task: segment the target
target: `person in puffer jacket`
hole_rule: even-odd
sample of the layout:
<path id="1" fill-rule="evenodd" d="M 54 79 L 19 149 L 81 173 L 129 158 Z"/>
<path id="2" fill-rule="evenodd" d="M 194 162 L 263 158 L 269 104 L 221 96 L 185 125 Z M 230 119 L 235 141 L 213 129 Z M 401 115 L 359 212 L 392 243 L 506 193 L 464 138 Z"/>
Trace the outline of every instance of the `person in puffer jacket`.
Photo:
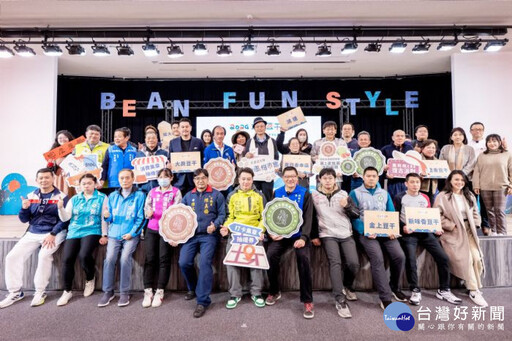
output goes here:
<path id="1" fill-rule="evenodd" d="M 359 218 L 359 210 L 355 205 L 353 201 L 344 190 L 339 189 L 336 183 L 336 171 L 331 168 L 324 168 L 319 172 L 320 185 L 317 191 L 313 191 L 312 195 L 313 203 L 317 212 L 319 237 L 312 240 L 313 245 L 323 245 L 329 262 L 329 268 L 336 308 L 340 317 L 348 319 L 352 316 L 346 301 L 358 299 L 353 289 L 353 282 L 360 267 L 355 242 L 352 235 L 352 228 L 351 219 Z M 342 272 L 342 259 L 344 263 L 344 268 Z"/>
<path id="2" fill-rule="evenodd" d="M 191 300 L 197 296 L 197 304 L 193 316 L 199 318 L 204 315 L 207 308 L 211 303 L 210 295 L 213 283 L 213 277 L 212 262 L 216 247 L 219 240 L 219 230 L 226 217 L 225 206 L 225 200 L 222 194 L 208 185 L 208 170 L 200 168 L 193 172 L 193 180 L 196 187 L 183 197 L 182 203 L 191 207 L 197 215 L 198 226 L 193 237 L 188 240 L 182 247 L 180 251 L 179 265 L 187 283 L 188 291 L 185 297 L 186 300 Z M 197 274 L 194 265 L 194 258 L 198 252 L 200 253 L 199 264 L 199 274 Z"/>
<path id="3" fill-rule="evenodd" d="M 256 188 L 253 183 L 254 173 L 251 168 L 241 168 L 238 173 L 239 186 L 234 189 L 228 196 L 228 216 L 220 231 L 222 236 L 227 237 L 229 233 L 228 226 L 234 222 L 263 229 L 257 245 L 262 245 L 265 229 L 263 222 L 263 212 L 266 201 L 263 193 Z M 235 308 L 242 297 L 242 285 L 240 282 L 241 278 L 242 268 L 235 266 L 226 266 L 229 285 L 229 292 L 231 297 L 226 304 L 226 308 L 231 309 Z M 264 283 L 263 270 L 254 268 L 250 268 L 250 286 L 251 298 L 256 306 L 261 308 L 265 306 L 265 302 L 261 295 L 261 291 Z M 230 250 L 232 237 L 231 236 L 226 246 L 226 251 Z"/>
<path id="4" fill-rule="evenodd" d="M 138 244 L 140 235 L 145 222 L 144 215 L 144 209 L 145 195 L 133 185 L 134 181 L 134 172 L 130 169 L 122 169 L 119 173 L 118 181 L 122 186 L 113 192 L 108 196 L 108 208 L 104 213 L 104 219 L 109 223 L 108 232 L 108 240 L 106 257 L 104 262 L 103 277 L 103 289 L 104 293 L 98 304 L 99 307 L 107 306 L 114 297 L 115 279 L 115 271 L 117 260 L 120 254 L 120 283 L 119 285 L 120 297 L 118 304 L 120 307 L 128 305 L 130 297 L 129 294 L 133 261 L 132 255 L 135 251 Z"/>

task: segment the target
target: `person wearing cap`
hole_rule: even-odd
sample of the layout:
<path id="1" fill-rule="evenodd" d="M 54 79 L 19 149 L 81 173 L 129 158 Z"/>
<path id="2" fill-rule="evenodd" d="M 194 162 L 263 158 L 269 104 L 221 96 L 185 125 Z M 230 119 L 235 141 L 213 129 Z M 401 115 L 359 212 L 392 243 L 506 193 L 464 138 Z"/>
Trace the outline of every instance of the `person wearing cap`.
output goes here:
<path id="1" fill-rule="evenodd" d="M 253 128 L 255 131 L 254 137 L 249 139 L 245 147 L 244 153 L 242 155 L 248 158 L 252 158 L 256 156 L 268 155 L 275 160 L 279 159 L 276 141 L 267 134 L 266 131 L 267 122 L 261 117 L 255 117 L 253 124 Z M 253 181 L 256 188 L 262 191 L 268 201 L 272 198 L 273 192 L 274 181 L 269 182 L 263 181 Z"/>

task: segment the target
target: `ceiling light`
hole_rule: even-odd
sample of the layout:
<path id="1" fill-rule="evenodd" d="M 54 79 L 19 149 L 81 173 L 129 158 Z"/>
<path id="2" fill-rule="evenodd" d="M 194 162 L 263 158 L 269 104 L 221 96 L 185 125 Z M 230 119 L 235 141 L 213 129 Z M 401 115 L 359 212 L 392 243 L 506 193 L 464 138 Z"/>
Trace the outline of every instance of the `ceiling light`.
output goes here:
<path id="1" fill-rule="evenodd" d="M 249 42 L 242 45 L 241 53 L 245 56 L 252 56 L 256 54 L 256 49 L 255 45 Z"/>
<path id="2" fill-rule="evenodd" d="M 86 52 L 84 48 L 81 45 L 77 44 L 69 44 L 65 47 L 68 51 L 69 55 L 78 55 L 82 56 L 86 54 Z"/>
<path id="3" fill-rule="evenodd" d="M 134 55 L 134 52 L 132 48 L 127 44 L 120 44 L 120 45 L 116 47 L 119 56 L 130 56 Z"/>
<path id="4" fill-rule="evenodd" d="M 22 56 L 23 57 L 31 57 L 36 55 L 35 51 L 31 48 L 22 43 L 16 43 L 14 47 L 14 49 L 18 55 Z"/>
<path id="5" fill-rule="evenodd" d="M 448 51 L 453 49 L 458 43 L 458 41 L 457 40 L 454 40 L 450 41 L 441 41 L 437 47 L 437 50 L 442 51 Z"/>
<path id="6" fill-rule="evenodd" d="M 0 44 L 0 58 L 10 58 L 14 56 L 14 52 L 9 48 L 6 46 L 2 44 L 1 46 Z"/>
<path id="7" fill-rule="evenodd" d="M 279 45 L 276 45 L 274 41 L 272 41 L 271 45 L 267 46 L 267 50 L 266 53 L 268 56 L 276 56 L 280 55 L 281 51 L 279 49 Z"/>
<path id="8" fill-rule="evenodd" d="M 428 41 L 426 41 L 418 44 L 413 47 L 412 52 L 414 54 L 424 54 L 429 52 L 429 49 L 431 45 Z"/>
<path id="9" fill-rule="evenodd" d="M 146 57 L 153 57 L 158 56 L 160 52 L 157 47 L 153 43 L 147 42 L 146 44 L 142 45 L 143 52 Z"/>
<path id="10" fill-rule="evenodd" d="M 183 56 L 184 54 L 180 47 L 180 46 L 172 44 L 172 45 L 167 47 L 168 55 L 169 58 L 179 58 Z"/>
<path id="11" fill-rule="evenodd" d="M 93 51 L 93 55 L 96 56 L 102 57 L 103 56 L 109 56 L 110 54 L 110 53 L 108 49 L 105 45 L 101 44 L 95 44 L 91 47 Z"/>
<path id="12" fill-rule="evenodd" d="M 468 53 L 477 52 L 478 50 L 481 45 L 480 41 L 467 41 L 469 42 L 465 42 L 461 47 L 461 52 L 464 53 Z"/>
<path id="13" fill-rule="evenodd" d="M 58 45 L 54 44 L 43 44 L 42 48 L 45 55 L 48 56 L 60 56 L 63 54 L 62 50 Z"/>
<path id="14" fill-rule="evenodd" d="M 355 53 L 358 49 L 358 44 L 355 42 L 348 42 L 350 43 L 346 43 L 344 47 L 341 50 L 341 54 L 346 55 Z"/>
<path id="15" fill-rule="evenodd" d="M 380 52 L 381 46 L 381 44 L 379 43 L 370 43 L 365 47 L 365 51 L 368 52 Z"/>
<path id="16" fill-rule="evenodd" d="M 319 57 L 327 57 L 331 56 L 331 46 L 329 46 L 325 43 L 322 44 L 318 46 L 318 50 L 315 55 Z"/>
<path id="17" fill-rule="evenodd" d="M 232 53 L 231 49 L 229 45 L 225 45 L 223 42 L 221 45 L 217 46 L 217 55 L 221 57 L 226 57 L 231 55 Z"/>
<path id="18" fill-rule="evenodd" d="M 206 46 L 204 43 L 199 43 L 199 42 L 194 45 L 193 46 L 193 50 L 194 54 L 200 56 L 209 54 Z"/>
<path id="19" fill-rule="evenodd" d="M 407 44 L 403 40 L 399 40 L 391 44 L 390 48 L 389 46 L 389 51 L 392 53 L 401 53 L 405 52 Z"/>
<path id="20" fill-rule="evenodd" d="M 484 51 L 489 52 L 495 52 L 501 50 L 501 48 L 505 46 L 508 41 L 508 39 L 503 39 L 505 40 L 499 40 L 491 41 L 487 42 L 486 46 L 484 47 Z"/>
<path id="21" fill-rule="evenodd" d="M 306 53 L 305 46 L 303 43 L 299 42 L 299 43 L 294 44 L 291 52 L 291 56 L 293 57 L 300 58 L 305 57 Z"/>

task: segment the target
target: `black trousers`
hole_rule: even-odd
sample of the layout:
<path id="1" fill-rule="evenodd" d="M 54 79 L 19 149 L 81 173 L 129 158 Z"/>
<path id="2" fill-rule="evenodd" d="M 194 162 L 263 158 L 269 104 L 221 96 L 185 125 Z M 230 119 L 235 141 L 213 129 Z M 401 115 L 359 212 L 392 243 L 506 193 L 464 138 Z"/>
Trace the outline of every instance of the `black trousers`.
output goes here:
<path id="1" fill-rule="evenodd" d="M 144 272 L 143 274 L 144 288 L 154 288 L 155 277 L 158 276 L 157 285 L 156 289 L 165 289 L 170 277 L 170 271 L 172 251 L 172 247 L 166 242 L 162 238 L 159 233 L 151 229 L 147 229 L 144 241 L 145 255 Z"/>
<path id="2" fill-rule="evenodd" d="M 274 181 L 270 182 L 260 181 L 254 181 L 254 184 L 256 188 L 260 190 L 264 194 L 267 201 L 267 202 L 271 200 L 273 196 L 273 193 Z"/>
<path id="3" fill-rule="evenodd" d="M 268 276 L 270 284 L 269 293 L 273 295 L 277 294 L 280 290 L 279 280 L 280 268 L 280 260 L 285 251 L 292 247 L 297 238 L 289 238 L 278 241 L 270 241 L 267 252 L 267 259 L 268 257 L 270 267 L 268 271 Z M 313 302 L 312 287 L 312 277 L 310 265 L 310 249 L 311 245 L 309 240 L 304 247 L 299 249 L 294 248 L 296 256 L 300 285 L 300 300 L 304 303 L 309 303 Z"/>
<path id="4" fill-rule="evenodd" d="M 86 280 L 89 281 L 93 279 L 95 274 L 95 261 L 92 254 L 99 244 L 100 235 L 91 235 L 81 238 L 68 239 L 64 242 L 63 253 L 63 266 L 62 270 L 64 281 L 64 290 L 68 291 L 72 291 L 72 285 L 75 273 L 75 264 L 77 256 L 78 256 L 81 266 L 84 270 L 86 275 Z"/>

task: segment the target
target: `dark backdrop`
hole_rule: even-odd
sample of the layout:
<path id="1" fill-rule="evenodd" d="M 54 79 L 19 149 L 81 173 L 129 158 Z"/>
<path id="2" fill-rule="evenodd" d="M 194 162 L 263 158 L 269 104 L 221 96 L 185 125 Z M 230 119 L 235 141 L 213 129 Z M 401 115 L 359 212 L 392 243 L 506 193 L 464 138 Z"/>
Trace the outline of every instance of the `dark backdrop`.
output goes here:
<path id="1" fill-rule="evenodd" d="M 405 91 L 419 91 L 419 108 L 414 109 L 414 125 L 423 124 L 429 126 L 430 136 L 442 145 L 446 144 L 452 125 L 452 107 L 451 78 L 450 73 L 392 78 L 364 79 L 298 79 L 286 80 L 280 79 L 252 80 L 131 80 L 59 76 L 58 81 L 57 114 L 57 130 L 68 129 L 76 136 L 83 134 L 88 124 L 101 124 L 100 96 L 101 92 L 114 92 L 117 100 L 132 99 L 139 101 L 148 101 L 152 91 L 159 91 L 162 100 L 222 101 L 224 92 L 237 92 L 237 100 L 249 100 L 249 92 L 255 92 L 258 103 L 258 92 L 262 91 L 266 92 L 266 100 L 281 100 L 281 91 L 298 91 L 298 101 L 311 100 L 319 100 L 327 102 L 325 98 L 328 92 L 333 91 L 340 92 L 341 98 L 357 98 L 366 99 L 365 91 L 382 91 L 379 100 L 390 97 L 394 100 L 405 100 Z M 378 147 L 389 143 L 393 130 L 403 127 L 402 113 L 398 116 L 386 116 L 384 108 L 365 108 L 358 107 L 356 116 L 350 116 L 350 122 L 356 126 L 356 132 L 367 129 L 372 135 L 373 145 Z M 122 110 L 114 110 L 113 119 L 113 129 L 127 125 L 132 131 L 132 141 L 143 141 L 143 127 L 149 124 L 156 125 L 164 119 L 164 110 L 153 110 L 137 110 L 137 117 L 133 118 L 122 117 Z M 285 111 L 280 108 L 273 109 L 264 107 L 260 110 L 248 109 L 216 109 L 211 111 L 190 109 L 190 117 L 193 123 L 198 116 L 254 116 L 276 115 Z M 339 111 L 324 107 L 320 109 L 304 109 L 305 115 L 322 115 L 322 121 L 333 120 L 339 122 Z M 212 127 L 216 124 L 212 121 Z"/>

